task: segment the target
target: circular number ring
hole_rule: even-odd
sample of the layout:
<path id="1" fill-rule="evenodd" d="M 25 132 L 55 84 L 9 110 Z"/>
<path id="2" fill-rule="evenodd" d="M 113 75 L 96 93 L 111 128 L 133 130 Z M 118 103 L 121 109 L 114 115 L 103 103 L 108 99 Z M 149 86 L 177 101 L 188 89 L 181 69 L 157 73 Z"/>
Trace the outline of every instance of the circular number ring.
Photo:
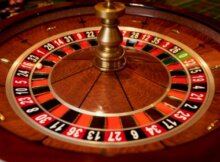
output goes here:
<path id="1" fill-rule="evenodd" d="M 54 90 L 51 84 L 51 75 L 53 70 L 62 60 L 71 55 L 77 55 L 77 52 L 97 46 L 97 38 L 99 27 L 94 27 L 75 30 L 59 34 L 42 41 L 33 46 L 22 54 L 13 65 L 7 77 L 6 92 L 11 105 L 21 118 L 33 127 L 42 132 L 52 137 L 60 139 L 64 141 L 76 144 L 97 147 L 119 147 L 154 142 L 168 137 L 179 132 L 188 127 L 198 120 L 207 109 L 211 103 L 214 93 L 214 82 L 212 74 L 205 62 L 192 50 L 183 44 L 171 38 L 161 34 L 145 30 L 127 27 L 120 27 L 124 38 L 121 45 L 127 50 L 141 51 L 141 54 L 153 57 L 161 63 L 167 71 L 169 78 L 168 84 L 164 93 L 154 102 L 139 109 L 131 111 L 118 113 L 110 113 L 94 112 L 82 109 L 70 104 L 61 98 Z M 161 114 L 158 118 L 153 118 L 151 114 L 156 112 Z M 126 120 L 133 120 L 135 124 L 131 125 L 127 124 Z M 164 100 L 170 97 L 170 102 Z"/>

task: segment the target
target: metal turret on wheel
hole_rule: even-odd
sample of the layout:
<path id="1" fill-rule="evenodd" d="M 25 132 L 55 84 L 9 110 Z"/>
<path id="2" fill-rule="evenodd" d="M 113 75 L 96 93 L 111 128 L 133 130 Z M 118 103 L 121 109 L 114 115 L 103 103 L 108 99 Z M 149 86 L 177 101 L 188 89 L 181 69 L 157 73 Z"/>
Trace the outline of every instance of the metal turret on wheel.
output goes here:
<path id="1" fill-rule="evenodd" d="M 119 22 L 118 17 L 122 16 L 125 12 L 125 8 L 124 4 L 117 2 L 112 2 L 111 0 L 107 0 L 109 1 L 99 3 L 95 6 L 97 17 L 98 15 L 101 19 L 102 27 L 98 36 L 98 43 L 99 43 L 98 47 L 96 51 L 96 56 L 94 62 L 95 66 L 99 68 L 102 71 L 114 71 L 122 69 L 125 65 L 126 64 L 126 60 L 124 56 L 124 51 L 120 44 L 122 41 L 122 35 L 118 27 Z"/>

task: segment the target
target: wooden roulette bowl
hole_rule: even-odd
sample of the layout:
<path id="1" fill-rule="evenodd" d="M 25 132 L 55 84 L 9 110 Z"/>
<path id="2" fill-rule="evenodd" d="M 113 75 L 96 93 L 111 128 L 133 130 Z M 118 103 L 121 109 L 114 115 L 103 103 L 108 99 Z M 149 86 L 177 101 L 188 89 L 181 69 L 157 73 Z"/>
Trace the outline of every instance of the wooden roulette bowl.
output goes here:
<path id="1" fill-rule="evenodd" d="M 125 159 L 127 155 L 133 159 L 147 156 L 158 159 L 157 154 L 168 157 L 172 151 L 177 151 L 176 159 L 185 155 L 182 151 L 187 151 L 189 156 L 193 154 L 188 151 L 190 148 L 198 149 L 198 154 L 208 149 L 214 154 L 217 148 L 219 133 L 218 129 L 220 115 L 218 106 L 220 97 L 219 90 L 220 68 L 220 50 L 219 23 L 209 21 L 173 10 L 136 1 L 126 2 L 126 14 L 120 18 L 120 29 L 123 35 L 122 45 L 126 52 L 127 65 L 124 69 L 114 72 L 103 72 L 94 67 L 93 62 L 94 55 L 97 44 L 97 37 L 100 27 L 100 19 L 95 16 L 94 5 L 96 1 L 90 3 L 76 1 L 53 6 L 45 7 L 26 12 L 0 23 L 1 31 L 0 64 L 1 74 L 0 78 L 1 130 L 3 136 L 4 146 L 9 141 L 23 142 L 24 146 L 45 150 L 49 154 L 53 152 L 59 153 L 69 157 L 73 155 L 84 160 L 89 157 L 99 160 L 105 159 L 102 155 L 110 156 L 118 155 L 107 159 L 116 160 Z M 31 143 L 9 134 L 6 130 L 27 139 L 35 142 Z M 205 141 L 207 148 L 197 148 Z M 44 146 L 44 145 L 63 150 L 53 150 Z M 10 151 L 15 154 L 15 149 L 13 145 Z M 24 147 L 24 154 L 29 150 Z M 3 155 L 10 159 L 3 150 Z M 73 153 L 62 151 L 67 150 L 75 152 Z M 34 145 L 42 142 L 42 146 Z M 201 158 L 208 157 L 205 153 Z"/>

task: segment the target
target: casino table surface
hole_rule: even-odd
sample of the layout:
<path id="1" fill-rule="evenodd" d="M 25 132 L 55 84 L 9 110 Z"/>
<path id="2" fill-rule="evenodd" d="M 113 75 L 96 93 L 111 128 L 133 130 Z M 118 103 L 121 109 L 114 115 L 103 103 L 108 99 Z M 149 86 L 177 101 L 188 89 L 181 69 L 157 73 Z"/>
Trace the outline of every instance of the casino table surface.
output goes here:
<path id="1" fill-rule="evenodd" d="M 208 50 L 211 50 L 211 53 L 218 58 L 220 58 L 218 55 L 220 50 L 219 47 L 219 38 L 214 33 L 219 33 L 220 20 L 220 3 L 219 0 L 206 1 L 206 0 L 183 0 L 178 2 L 173 0 L 154 1 L 155 0 L 141 1 L 147 6 L 147 10 L 156 9 L 156 12 L 151 12 L 144 15 L 134 16 L 134 27 L 141 27 L 143 30 L 134 28 L 121 28 L 125 34 L 123 35 L 127 41 L 122 42 L 123 46 L 127 49 L 128 67 L 140 75 L 138 77 L 140 82 L 145 76 L 144 71 L 142 76 L 142 70 L 129 63 L 137 61 L 138 59 L 145 59 L 159 65 L 156 72 L 160 72 L 161 76 L 154 75 L 154 68 L 150 74 L 157 84 L 158 91 L 166 92 L 166 87 L 168 84 L 175 98 L 183 98 L 178 108 L 182 108 L 181 105 L 188 105 L 189 108 L 200 105 L 205 105 L 208 113 L 202 112 L 197 119 L 200 122 L 196 123 L 196 120 L 192 122 L 196 123 L 195 126 L 190 124 L 182 133 L 182 130 L 176 131 L 181 135 L 167 136 L 169 139 L 157 137 L 161 141 L 153 140 L 154 143 L 145 151 L 144 147 L 149 147 L 146 145 L 140 147 L 132 144 L 130 145 L 128 140 L 129 147 L 121 150 L 116 143 L 116 147 L 109 145 L 104 146 L 105 148 L 94 147 L 93 143 L 88 142 L 88 137 L 99 139 L 99 130 L 103 129 L 99 126 L 102 125 L 101 120 L 98 120 L 90 125 L 85 120 L 95 121 L 96 117 L 91 116 L 94 114 L 93 110 L 86 109 L 79 112 L 83 114 L 76 119 L 81 118 L 80 122 L 83 126 L 82 129 L 88 126 L 87 140 L 84 138 L 85 144 L 75 142 L 80 145 L 73 146 L 66 140 L 59 142 L 55 139 L 61 137 L 60 134 L 53 136 L 54 132 L 47 134 L 47 131 L 37 131 L 24 124 L 11 109 L 7 112 L 7 107 L 9 105 L 4 94 L 5 91 L 10 91 L 6 92 L 9 101 L 15 111 L 17 111 L 19 117 L 23 117 L 17 109 L 22 107 L 27 113 L 33 114 L 30 119 L 38 120 L 41 125 L 41 122 L 46 122 L 39 118 L 43 116 L 34 117 L 37 116 L 34 111 L 36 110 L 36 107 L 30 107 L 30 105 L 23 106 L 26 102 L 19 102 L 19 99 L 23 100 L 23 88 L 17 88 L 19 84 L 26 81 L 26 79 L 16 80 L 21 75 L 25 77 L 27 73 L 19 69 L 23 65 L 28 68 L 29 64 L 26 64 L 28 59 L 32 60 L 34 64 L 33 54 L 36 53 L 35 58 L 45 51 L 49 52 L 52 42 L 58 41 L 58 47 L 60 39 L 64 40 L 72 49 L 64 48 L 64 52 L 69 53 L 74 51 L 79 55 L 76 56 L 75 60 L 79 60 L 85 57 L 86 62 L 81 64 L 86 65 L 89 70 L 92 67 L 87 65 L 86 59 L 90 59 L 91 50 L 86 49 L 97 45 L 96 40 L 97 28 L 93 26 L 97 26 L 99 18 L 94 18 L 94 15 L 90 16 L 90 11 L 84 13 L 78 17 L 83 17 L 78 20 L 77 16 L 70 17 L 75 13 L 71 13 L 69 17 L 61 16 L 56 12 L 62 8 L 62 12 L 69 14 L 70 6 L 76 3 L 69 2 L 69 0 L 48 0 L 49 1 L 33 0 L 17 6 L 9 6 L 5 0 L 0 1 L 1 18 L 0 26 L 3 30 L 10 31 L 7 33 L 2 32 L 2 37 L 0 41 L 3 45 L 0 47 L 1 68 L 2 67 L 2 76 L 0 77 L 0 101 L 3 106 L 0 105 L 0 162 L 7 162 L 20 161 L 83 161 L 84 162 L 96 161 L 179 161 L 180 162 L 191 161 L 217 162 L 220 161 L 219 146 L 220 145 L 220 130 L 219 105 L 219 60 L 208 56 Z M 51 110 L 51 106 L 43 103 L 48 96 L 43 94 L 49 90 L 40 84 L 44 83 L 38 80 L 41 76 L 33 75 L 36 72 L 41 71 L 41 66 L 47 67 L 42 69 L 47 71 L 64 55 L 56 46 L 54 53 L 46 58 L 39 67 L 37 66 L 33 71 L 30 79 L 34 80 L 32 84 L 36 84 L 31 92 L 32 97 L 36 97 L 36 101 L 45 106 L 43 109 L 48 109 L 48 112 L 53 112 L 61 116 L 59 113 Z M 153 118 L 162 118 L 153 120 L 151 122 L 161 126 L 161 123 L 165 123 L 162 130 L 176 127 L 177 124 L 181 124 L 188 116 L 194 115 L 194 110 L 190 112 L 187 108 L 170 117 L 168 111 L 172 111 L 162 104 L 155 104 L 153 96 L 149 96 L 149 99 L 153 98 L 152 101 L 146 101 L 151 106 L 151 102 L 163 110 L 167 116 L 158 117 L 159 112 L 147 110 L 144 113 Z M 67 90 L 70 88 L 61 84 L 69 84 L 70 82 L 62 82 L 56 86 L 56 82 L 59 82 L 59 77 L 65 77 L 66 73 L 69 73 L 70 69 L 76 70 L 80 69 L 77 64 L 72 68 L 63 62 L 56 64 L 51 77 L 52 82 L 55 82 L 53 87 L 51 82 L 51 86 L 69 105 L 79 102 L 71 99 L 66 92 L 71 95 L 75 94 Z M 188 65 L 191 66 L 190 64 L 181 60 L 184 55 L 167 54 L 168 48 L 163 44 L 159 46 L 156 42 L 159 41 L 157 37 L 163 38 L 163 42 L 168 43 L 168 40 L 177 46 L 180 46 L 185 50 L 189 50 L 187 45 L 196 51 L 192 56 L 199 64 L 199 69 L 189 68 L 189 72 L 187 71 Z M 135 130 L 130 131 L 131 135 L 126 134 L 129 131 L 131 123 L 125 122 L 124 118 L 120 116 L 111 118 L 112 108 L 110 103 L 109 116 L 107 112 L 104 120 L 114 123 L 108 127 L 111 129 L 119 129 L 114 127 L 120 127 L 118 120 L 121 120 L 126 138 L 133 138 L 134 143 L 137 136 L 144 135 L 136 133 L 145 128 L 147 130 L 147 127 L 141 127 L 142 125 L 134 127 Z M 138 93 L 144 91 L 144 88 L 137 91 L 132 89 L 129 91 L 129 82 L 126 82 L 130 70 L 114 73 L 117 80 L 118 79 L 121 87 L 127 85 L 128 89 L 123 89 L 124 93 L 137 93 L 133 100 L 135 102 L 129 105 L 136 104 L 139 107 L 143 106 L 145 101 L 137 100 L 142 94 Z M 178 37 L 179 31 L 174 28 L 171 33 L 168 29 L 177 26 L 169 21 L 173 21 L 165 16 L 161 18 L 157 19 L 158 14 L 160 18 L 160 11 L 174 15 L 174 22 L 182 22 L 175 17 L 176 15 L 181 17 L 183 15 L 183 20 L 187 23 L 180 24 L 180 29 L 187 33 L 183 33 L 185 37 Z M 136 39 L 140 39 L 139 35 L 143 36 L 145 31 L 156 37 L 152 40 L 150 46 L 145 44 L 136 45 L 134 42 L 138 42 Z M 137 121 L 144 122 L 143 119 L 148 120 L 145 118 L 140 118 L 141 111 L 138 108 L 127 113 L 132 114 L 125 119 L 130 119 L 132 115 L 138 118 L 132 117 L 133 121 L 135 118 Z M 81 71 L 75 73 L 80 75 L 76 75 L 89 80 L 97 75 L 97 69 L 91 69 L 91 74 L 81 75 Z M 14 61 L 13 68 L 8 72 L 7 59 L 2 58 L 8 55 L 6 53 L 12 51 L 12 55 L 9 56 Z M 57 130 L 65 128 L 67 130 L 65 124 L 61 125 L 59 120 L 46 127 Z M 211 100 L 213 96 L 213 103 L 207 102 L 208 106 L 201 96 L 204 94 L 210 96 Z M 83 84 L 79 83 L 79 86 L 73 87 L 79 91 L 79 95 L 86 89 Z M 199 24 L 201 35 L 196 35 L 197 31 L 190 29 L 193 25 Z M 117 141 L 117 132 L 114 134 L 111 131 L 108 139 Z M 102 82 L 97 84 L 99 87 L 94 90 L 94 93 L 102 92 Z M 157 129 L 150 129 L 148 133 L 146 130 L 143 138 L 150 137 L 149 132 L 159 131 Z M 66 26 L 65 29 L 56 29 L 56 24 L 62 24 L 64 22 Z M 111 74 L 109 76 L 100 73 L 98 78 L 101 76 L 105 82 L 105 77 L 113 80 Z M 156 57 L 143 57 L 141 54 L 145 52 L 152 53 L 152 56 Z M 70 55 L 60 61 L 74 60 L 74 56 Z M 67 23 L 69 18 L 76 24 L 73 31 L 71 24 Z M 164 32 L 176 38 L 174 40 L 159 33 Z M 137 52 L 137 49 L 142 49 L 132 62 L 133 53 Z M 203 54 L 205 61 L 201 61 L 196 52 Z M 166 74 L 166 68 L 178 71 L 175 74 L 171 72 Z M 122 26 L 131 22 L 126 20 L 126 15 L 124 19 L 122 18 Z M 91 102 L 83 103 L 87 98 L 84 99 L 82 103 L 87 107 L 92 105 Z M 145 15 L 150 14 L 150 20 L 143 21 Z M 178 60 L 179 62 L 176 66 L 169 66 L 172 62 Z M 121 110 L 115 114 L 126 114 L 127 110 Z M 117 87 L 115 83 L 111 83 L 109 89 L 113 86 L 117 92 Z M 185 91 L 184 93 L 174 93 L 176 87 L 178 90 Z M 123 102 L 122 99 L 114 99 L 116 104 Z M 177 75 L 177 77 L 172 80 L 167 75 Z M 88 96 L 88 101 L 98 101 L 86 94 Z M 173 104 L 178 104 L 173 99 L 166 99 Z M 77 40 L 76 43 L 68 44 L 73 38 Z M 7 79 L 6 88 L 5 90 L 5 79 L 6 74 L 9 73 Z M 39 35 L 33 37 L 34 33 L 30 31 L 39 32 Z M 82 41 L 76 37 L 84 37 L 86 41 Z M 108 101 L 100 101 L 104 105 L 108 105 Z M 93 149 L 87 147 L 87 142 L 92 145 Z M 83 7 L 92 7 L 84 2 Z M 67 116 L 60 121 L 67 120 L 68 123 L 69 117 Z M 154 26 L 156 23 L 162 24 L 158 28 Z M 80 50 L 85 51 L 86 55 L 81 55 Z M 189 96 L 189 99 L 193 99 L 189 103 L 185 96 Z M 40 52 L 42 45 L 48 45 Z M 20 103 L 17 107 L 12 105 L 16 102 Z M 42 16 L 44 20 L 37 19 L 37 16 Z M 146 87 L 151 88 L 151 84 L 144 84 Z M 183 73 L 181 70 L 175 69 L 183 66 Z M 170 120 L 177 116 L 180 120 Z M 213 88 L 217 88 L 215 93 L 211 92 Z M 24 117 L 27 122 L 32 122 L 28 118 Z M 22 25 L 21 20 L 28 21 Z M 8 80 L 14 83 L 11 87 Z M 134 34 L 126 35 L 126 31 Z M 196 47 L 198 40 L 202 42 Z M 15 100 L 11 100 L 15 92 Z M 193 90 L 188 89 L 190 87 L 195 89 L 195 94 Z M 156 95 L 157 93 L 152 91 L 156 96 L 155 98 L 160 98 Z M 57 103 L 52 103 L 53 106 L 59 105 Z M 32 21 L 32 18 L 36 18 L 36 22 Z M 83 36 L 76 32 L 84 33 Z M 19 57 L 20 52 L 24 57 Z M 196 74 L 198 71 L 203 71 L 197 75 Z M 38 31 L 48 30 L 42 33 Z M 206 32 L 210 33 L 207 38 Z M 210 66 L 210 69 L 207 67 L 206 63 Z M 76 1 L 77 6 L 81 5 Z M 192 83 L 187 81 L 192 79 Z M 178 88 L 186 84 L 183 88 Z M 75 129 L 70 129 L 68 133 Z M 3 116 L 6 114 L 5 121 Z M 156 13 L 157 16 L 151 16 Z M 19 46 L 16 48 L 16 42 Z M 216 82 L 213 82 L 213 76 Z M 178 81 L 179 84 L 173 84 Z M 38 127 L 32 126 L 38 130 Z M 17 30 L 15 25 L 18 24 Z M 189 37 L 192 41 L 187 40 Z M 73 37 L 69 37 L 71 33 Z M 29 49 L 24 52 L 27 47 Z M 16 54 L 16 50 L 20 51 Z M 146 66 L 151 69 L 151 66 Z M 97 96 L 102 98 L 102 95 Z M 145 26 L 149 25 L 147 29 Z M 207 79 L 200 81 L 200 79 Z M 62 109 L 66 111 L 65 107 Z M 213 75 L 210 72 L 213 71 Z M 92 88 L 95 87 L 95 83 Z M 40 89 L 38 86 L 42 86 Z M 97 134 L 94 136 L 94 132 Z M 151 30 L 155 32 L 148 31 Z M 15 49 L 9 47 L 14 47 Z M 44 135 L 45 132 L 47 136 Z"/>

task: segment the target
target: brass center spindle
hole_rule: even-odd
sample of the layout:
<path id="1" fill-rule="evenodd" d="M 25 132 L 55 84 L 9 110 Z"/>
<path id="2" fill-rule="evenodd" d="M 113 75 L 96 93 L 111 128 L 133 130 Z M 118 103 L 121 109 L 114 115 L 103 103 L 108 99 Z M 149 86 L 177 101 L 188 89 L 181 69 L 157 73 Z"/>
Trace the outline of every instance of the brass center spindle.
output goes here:
<path id="1" fill-rule="evenodd" d="M 123 38 L 121 33 L 118 27 L 119 23 L 118 17 L 122 16 L 125 12 L 125 8 L 124 4 L 117 2 L 112 2 L 111 0 L 107 0 L 109 1 L 99 3 L 95 6 L 96 12 L 96 13 L 101 19 L 102 27 L 99 33 L 98 38 L 98 42 L 99 44 L 96 51 L 96 56 L 94 60 L 94 62 L 95 66 L 99 68 L 102 71 L 114 71 L 122 69 L 125 65 L 126 64 L 126 60 L 124 56 L 124 50 L 120 45 L 122 41 Z"/>

